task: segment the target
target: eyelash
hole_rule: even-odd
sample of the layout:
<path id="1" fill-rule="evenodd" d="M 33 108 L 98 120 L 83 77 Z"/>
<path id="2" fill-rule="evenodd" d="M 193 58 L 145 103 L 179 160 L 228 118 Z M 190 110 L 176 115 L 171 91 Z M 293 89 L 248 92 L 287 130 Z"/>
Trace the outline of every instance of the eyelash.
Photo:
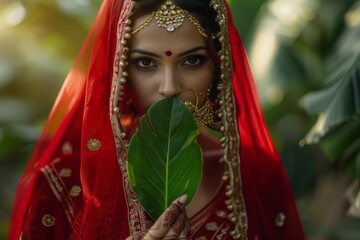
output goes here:
<path id="1" fill-rule="evenodd" d="M 181 66 L 187 68 L 197 68 L 202 66 L 204 62 L 208 59 L 208 57 L 203 55 L 190 55 L 182 62 Z M 155 61 L 152 60 L 154 59 L 147 57 L 137 57 L 139 58 L 135 58 L 133 61 L 137 67 L 138 68 L 142 70 L 150 70 L 154 68 L 158 67 Z M 144 61 L 148 61 L 149 63 L 149 65 L 147 66 L 143 65 Z M 194 60 L 195 58 L 196 62 L 194 63 L 185 63 L 188 62 L 190 60 Z"/>
<path id="2" fill-rule="evenodd" d="M 156 63 L 154 63 L 154 61 L 150 58 L 144 57 L 140 57 L 135 59 L 134 58 L 134 62 L 139 69 L 147 69 L 145 70 L 157 67 Z M 141 66 L 141 63 L 143 63 L 143 61 L 149 61 L 150 65 L 151 66 Z"/>
<path id="3" fill-rule="evenodd" d="M 191 68 L 196 68 L 202 66 L 205 61 L 206 61 L 208 57 L 203 55 L 190 55 L 192 56 L 188 56 L 182 64 L 183 66 Z M 197 63 L 190 64 L 186 66 L 185 63 L 190 60 L 188 59 L 195 59 Z"/>

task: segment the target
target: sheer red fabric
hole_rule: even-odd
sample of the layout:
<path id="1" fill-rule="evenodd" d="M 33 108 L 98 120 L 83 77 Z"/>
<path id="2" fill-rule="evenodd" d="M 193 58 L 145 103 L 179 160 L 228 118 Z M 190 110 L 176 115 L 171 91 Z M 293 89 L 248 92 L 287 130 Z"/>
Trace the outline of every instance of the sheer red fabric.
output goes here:
<path id="1" fill-rule="evenodd" d="M 233 62 L 233 76 L 234 92 L 236 100 L 236 107 L 238 126 L 240 137 L 240 146 L 241 170 L 243 185 L 243 189 L 247 213 L 249 220 L 249 233 L 257 225 L 265 233 L 266 239 L 304 239 L 304 235 L 291 190 L 288 179 L 270 136 L 264 118 L 251 71 L 243 45 L 231 19 L 231 15 L 229 13 L 229 31 Z M 286 226 L 280 226 L 282 216 L 286 216 Z"/>
<path id="2" fill-rule="evenodd" d="M 128 204 L 122 176 L 117 157 L 113 131 L 110 120 L 110 99 L 114 60 L 117 45 L 119 20 L 131 7 L 131 0 L 104 0 L 84 45 L 55 102 L 45 126 L 18 187 L 12 215 L 9 239 L 126 239 L 130 234 Z M 233 84 L 236 107 L 237 124 L 240 137 L 240 153 L 243 197 L 245 202 L 248 226 L 248 239 L 304 239 L 303 232 L 287 177 L 268 133 L 245 52 L 241 41 L 230 17 L 228 23 L 233 63 Z M 198 225 L 196 236 L 211 236 L 204 224 L 213 219 L 202 211 L 190 221 L 194 225 Z M 121 121 L 131 126 L 137 117 L 135 112 L 123 105 L 122 110 L 128 113 Z M 224 199 L 220 195 L 204 209 L 215 212 L 220 205 L 225 208 Z M 221 239 L 230 239 L 230 235 L 226 232 Z M 128 97 L 135 98 L 126 90 Z M 88 145 L 95 144 L 95 150 Z"/>
<path id="3" fill-rule="evenodd" d="M 24 239 L 65 239 L 70 237 L 88 239 L 112 239 L 116 236 L 120 239 L 126 238 L 129 234 L 127 219 L 126 204 L 122 187 L 121 173 L 117 162 L 112 130 L 109 117 L 109 101 L 113 63 L 116 46 L 117 28 L 120 12 L 123 8 L 123 1 L 115 0 L 105 0 L 102 5 L 80 53 L 73 67 L 68 75 L 51 111 L 46 124 L 18 187 L 12 214 L 9 239 L 18 239 L 20 235 Z M 87 149 L 88 140 L 94 138 L 101 140 L 101 151 L 93 152 Z M 70 195 L 72 189 L 80 185 L 83 193 L 75 197 Z M 64 173 L 65 177 L 61 177 L 61 171 L 66 172 L 69 169 L 72 174 Z M 55 223 L 53 227 L 52 219 L 49 215 L 55 218 Z M 49 227 L 44 226 L 47 221 Z"/>

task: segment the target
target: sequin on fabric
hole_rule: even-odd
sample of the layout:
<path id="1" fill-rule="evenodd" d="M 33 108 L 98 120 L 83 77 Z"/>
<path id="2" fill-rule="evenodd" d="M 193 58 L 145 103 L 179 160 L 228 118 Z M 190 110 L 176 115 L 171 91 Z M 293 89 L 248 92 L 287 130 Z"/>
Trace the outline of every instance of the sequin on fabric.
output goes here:
<path id="1" fill-rule="evenodd" d="M 87 146 L 88 150 L 93 151 L 98 151 L 101 147 L 101 142 L 97 139 L 90 139 L 87 144 Z"/>
<path id="2" fill-rule="evenodd" d="M 68 142 L 66 142 L 62 147 L 62 153 L 66 156 L 68 156 L 72 154 L 73 150 L 72 144 Z"/>
<path id="3" fill-rule="evenodd" d="M 72 187 L 69 194 L 71 195 L 69 196 L 75 197 L 79 196 L 82 190 L 80 186 L 76 185 Z"/>
<path id="4" fill-rule="evenodd" d="M 277 216 L 275 220 L 275 223 L 277 227 L 282 227 L 284 226 L 286 217 L 284 213 L 280 212 Z"/>
<path id="5" fill-rule="evenodd" d="M 42 222 L 45 227 L 51 227 L 55 225 L 55 217 L 53 217 L 53 216 L 49 214 L 45 214 L 42 219 Z"/>
<path id="6" fill-rule="evenodd" d="M 62 168 L 59 173 L 60 177 L 62 177 L 66 178 L 71 177 L 72 173 L 72 170 L 68 168 Z"/>

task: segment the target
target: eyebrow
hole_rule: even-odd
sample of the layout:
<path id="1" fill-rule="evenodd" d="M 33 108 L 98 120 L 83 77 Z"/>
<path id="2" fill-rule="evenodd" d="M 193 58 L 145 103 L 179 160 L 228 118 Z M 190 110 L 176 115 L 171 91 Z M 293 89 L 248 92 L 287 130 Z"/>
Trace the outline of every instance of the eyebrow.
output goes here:
<path id="1" fill-rule="evenodd" d="M 139 49 L 134 49 L 129 51 L 129 54 L 135 53 L 139 53 L 145 55 L 151 56 L 153 57 L 160 58 L 162 57 L 158 54 L 151 52 Z M 200 46 L 190 49 L 178 54 L 179 57 L 195 52 L 199 50 L 207 50 L 207 47 L 203 46 Z"/>
<path id="2" fill-rule="evenodd" d="M 130 50 L 129 53 L 130 54 L 135 53 L 139 53 L 141 54 L 150 56 L 160 58 L 160 55 L 147 51 L 138 49 L 132 49 L 134 50 Z"/>
<path id="3" fill-rule="evenodd" d="M 179 57 L 180 55 L 180 57 L 191 53 L 195 52 L 199 50 L 207 50 L 207 47 L 203 46 L 199 46 L 191 49 L 178 54 Z"/>

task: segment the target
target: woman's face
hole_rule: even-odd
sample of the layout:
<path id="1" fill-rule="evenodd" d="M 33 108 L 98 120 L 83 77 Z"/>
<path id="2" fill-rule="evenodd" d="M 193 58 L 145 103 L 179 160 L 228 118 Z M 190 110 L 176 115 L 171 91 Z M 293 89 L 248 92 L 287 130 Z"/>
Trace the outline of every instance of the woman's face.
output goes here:
<path id="1" fill-rule="evenodd" d="M 155 20 L 151 20 L 150 24 L 132 36 L 130 43 L 129 60 L 128 68 L 130 85 L 132 90 L 135 94 L 136 99 L 142 110 L 146 110 L 151 104 L 161 99 L 175 95 L 177 95 L 184 100 L 189 100 L 196 105 L 196 100 L 195 93 L 203 93 L 198 95 L 199 98 L 198 107 L 200 107 L 206 102 L 206 91 L 210 88 L 214 74 L 214 64 L 209 55 L 207 45 L 207 39 L 200 35 L 196 27 L 185 18 L 183 24 L 173 32 L 169 32 L 164 28 L 158 26 Z M 147 16 L 138 19 L 134 22 L 134 26 L 138 26 Z"/>

